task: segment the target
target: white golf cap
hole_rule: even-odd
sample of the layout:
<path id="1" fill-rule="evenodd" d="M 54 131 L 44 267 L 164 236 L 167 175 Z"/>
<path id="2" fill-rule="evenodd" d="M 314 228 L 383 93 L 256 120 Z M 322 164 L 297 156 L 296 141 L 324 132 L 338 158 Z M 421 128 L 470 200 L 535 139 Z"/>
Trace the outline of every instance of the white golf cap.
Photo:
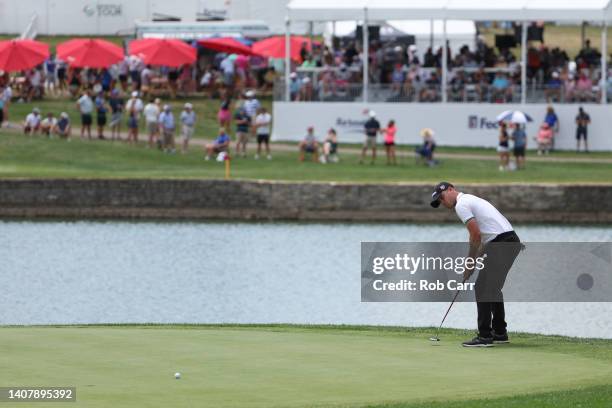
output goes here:
<path id="1" fill-rule="evenodd" d="M 131 94 L 132 97 L 138 97 L 138 91 L 133 91 Z"/>
<path id="2" fill-rule="evenodd" d="M 310 78 L 306 77 L 302 79 L 303 84 L 304 83 L 308 83 L 310 82 Z"/>
<path id="3" fill-rule="evenodd" d="M 68 114 L 65 112 L 61 112 L 60 117 L 63 118 L 68 118 Z"/>
<path id="4" fill-rule="evenodd" d="M 369 116 L 373 118 L 374 117 L 376 117 L 376 112 L 372 110 L 369 111 Z"/>
<path id="5" fill-rule="evenodd" d="M 290 78 L 295 78 L 297 77 L 297 73 L 295 72 L 293 72 L 290 74 Z"/>
<path id="6" fill-rule="evenodd" d="M 170 105 L 167 105 L 167 104 L 163 106 L 163 110 L 170 110 Z"/>
<path id="7" fill-rule="evenodd" d="M 413 50 L 411 51 L 417 50 L 417 46 L 415 44 L 411 44 L 409 47 L 409 50 Z"/>
<path id="8" fill-rule="evenodd" d="M 184 108 L 188 109 L 192 109 L 193 105 L 190 103 L 185 103 L 184 106 Z"/>
<path id="9" fill-rule="evenodd" d="M 253 90 L 249 90 L 246 92 L 246 96 L 249 97 L 253 97 L 255 96 L 255 92 Z"/>
<path id="10" fill-rule="evenodd" d="M 40 113 L 40 109 L 36 107 L 34 108 L 33 109 L 33 113 Z"/>
<path id="11" fill-rule="evenodd" d="M 559 78 L 559 73 L 555 71 L 552 73 L 552 77 L 555 78 Z"/>

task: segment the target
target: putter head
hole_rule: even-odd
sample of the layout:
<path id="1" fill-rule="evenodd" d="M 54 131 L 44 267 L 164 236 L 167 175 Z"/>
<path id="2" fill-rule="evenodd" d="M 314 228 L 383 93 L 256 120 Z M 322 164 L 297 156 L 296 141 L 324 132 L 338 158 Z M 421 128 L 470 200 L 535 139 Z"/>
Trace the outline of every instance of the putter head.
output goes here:
<path id="1" fill-rule="evenodd" d="M 440 340 L 440 338 L 438 337 L 430 337 L 429 340 L 433 342 L 439 342 Z"/>

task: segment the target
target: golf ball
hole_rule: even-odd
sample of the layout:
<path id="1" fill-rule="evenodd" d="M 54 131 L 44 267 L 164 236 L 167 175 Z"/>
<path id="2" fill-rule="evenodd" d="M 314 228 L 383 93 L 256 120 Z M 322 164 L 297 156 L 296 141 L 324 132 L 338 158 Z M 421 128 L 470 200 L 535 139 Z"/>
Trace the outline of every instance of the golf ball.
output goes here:
<path id="1" fill-rule="evenodd" d="M 177 372 L 176 372 L 174 376 L 175 376 L 175 379 L 180 379 L 181 377 L 181 373 Z"/>

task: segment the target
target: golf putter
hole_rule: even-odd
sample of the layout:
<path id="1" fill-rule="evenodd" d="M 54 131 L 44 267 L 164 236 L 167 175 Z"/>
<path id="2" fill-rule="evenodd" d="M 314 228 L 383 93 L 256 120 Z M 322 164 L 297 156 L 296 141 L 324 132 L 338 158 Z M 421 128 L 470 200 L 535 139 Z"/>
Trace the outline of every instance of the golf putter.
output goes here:
<path id="1" fill-rule="evenodd" d="M 435 342 L 439 342 L 440 340 L 439 336 L 439 332 L 443 324 L 451 309 L 459 294 L 459 289 L 458 289 L 455 294 L 437 330 L 436 335 L 437 336 L 431 337 L 429 339 L 430 341 Z M 462 284 L 466 282 L 467 279 L 463 279 Z"/>

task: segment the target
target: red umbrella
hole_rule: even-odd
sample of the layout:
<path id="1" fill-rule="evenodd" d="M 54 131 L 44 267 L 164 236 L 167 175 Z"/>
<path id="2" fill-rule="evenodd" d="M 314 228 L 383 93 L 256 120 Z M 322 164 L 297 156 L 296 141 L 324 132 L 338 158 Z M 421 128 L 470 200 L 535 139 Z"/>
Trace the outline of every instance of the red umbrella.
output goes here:
<path id="1" fill-rule="evenodd" d="M 196 58 L 196 49 L 182 41 L 174 39 L 141 39 L 130 42 L 129 47 L 129 54 L 142 58 L 145 64 L 156 65 L 160 65 L 172 67 L 179 67 L 186 64 L 191 64 L 195 62 Z"/>
<path id="2" fill-rule="evenodd" d="M 252 47 L 254 53 L 271 58 L 285 58 L 285 36 L 274 36 L 254 43 Z M 303 43 L 307 42 L 307 50 L 311 49 L 310 39 L 306 37 L 296 36 L 290 36 L 291 59 L 301 61 L 300 52 Z"/>
<path id="3" fill-rule="evenodd" d="M 229 37 L 221 37 L 223 38 L 218 38 L 202 39 L 197 42 L 204 47 L 221 52 L 232 54 L 251 55 L 255 55 L 252 49 L 248 46 L 233 38 Z"/>
<path id="4" fill-rule="evenodd" d="M 124 53 L 122 48 L 108 41 L 99 39 L 89 39 L 82 38 L 78 39 L 73 39 L 66 42 L 62 43 L 57 46 L 57 56 L 61 59 L 65 61 L 71 66 L 76 67 L 105 68 L 121 61 L 124 57 Z"/>
<path id="5" fill-rule="evenodd" d="M 32 68 L 44 62 L 49 57 L 49 46 L 44 43 L 32 40 L 9 40 L 5 41 L 0 41 L 0 70 L 8 72 L 16 71 L 20 71 Z"/>

